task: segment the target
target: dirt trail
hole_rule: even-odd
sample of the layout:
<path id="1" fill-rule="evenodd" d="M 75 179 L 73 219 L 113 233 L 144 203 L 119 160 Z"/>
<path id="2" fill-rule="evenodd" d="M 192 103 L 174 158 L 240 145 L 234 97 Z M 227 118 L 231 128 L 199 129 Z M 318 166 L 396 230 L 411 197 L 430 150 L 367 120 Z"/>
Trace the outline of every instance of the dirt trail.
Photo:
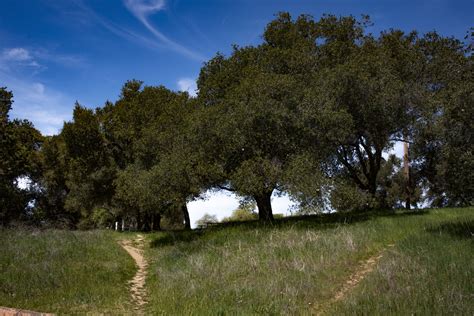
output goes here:
<path id="1" fill-rule="evenodd" d="M 361 263 L 357 270 L 349 277 L 341 288 L 334 296 L 334 297 L 325 304 L 319 306 L 318 310 L 315 315 L 323 315 L 329 306 L 341 300 L 361 282 L 367 275 L 373 271 L 376 265 L 383 256 L 386 250 L 394 246 L 394 244 L 389 244 L 387 247 L 376 255 L 369 258 Z"/>
<path id="2" fill-rule="evenodd" d="M 137 238 L 134 240 L 122 240 L 120 243 L 121 245 L 129 254 L 135 261 L 137 266 L 138 266 L 138 270 L 133 279 L 129 281 L 132 300 L 135 305 L 135 311 L 140 314 L 144 314 L 144 306 L 147 302 L 147 294 L 145 286 L 145 279 L 146 279 L 148 263 L 147 262 L 143 255 L 143 247 L 144 239 L 142 235 L 137 235 Z"/>
<path id="3" fill-rule="evenodd" d="M 54 314 L 37 312 L 27 310 L 10 308 L 0 306 L 0 316 L 54 316 Z"/>

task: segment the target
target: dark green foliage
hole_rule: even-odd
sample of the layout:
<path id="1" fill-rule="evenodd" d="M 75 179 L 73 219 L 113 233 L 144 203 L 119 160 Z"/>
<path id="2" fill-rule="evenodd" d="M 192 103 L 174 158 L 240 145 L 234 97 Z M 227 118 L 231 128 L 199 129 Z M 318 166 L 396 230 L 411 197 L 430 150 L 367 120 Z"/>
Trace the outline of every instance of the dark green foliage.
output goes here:
<path id="1" fill-rule="evenodd" d="M 415 167 L 416 174 L 427 190 L 427 197 L 434 206 L 459 205 L 473 205 L 474 189 L 473 177 L 474 171 L 474 161 L 473 156 L 474 146 L 472 118 L 474 114 L 474 61 L 472 53 L 472 47 L 465 48 L 461 42 L 452 38 L 443 38 L 434 33 L 427 35 L 424 41 L 420 44 L 425 54 L 429 59 L 425 76 L 430 85 L 433 95 L 433 101 L 424 113 L 423 120 L 416 125 L 416 136 L 413 148 L 416 160 Z"/>
<path id="2" fill-rule="evenodd" d="M 202 66 L 198 81 L 198 98 L 190 98 L 186 92 L 174 92 L 162 86 L 143 86 L 143 81 L 131 80 L 124 84 L 119 99 L 94 110 L 76 104 L 71 122 L 66 122 L 60 135 L 43 139 L 29 122 L 9 119 L 13 95 L 4 88 L 0 89 L 0 222 L 23 218 L 81 228 L 112 226 L 114 222 L 124 220 L 134 228 L 143 230 L 160 229 L 162 221 L 166 226 L 191 228 L 186 204 L 210 189 L 233 191 L 244 200 L 256 202 L 259 220 L 273 221 L 271 198 L 274 191 L 288 193 L 300 205 L 300 213 L 317 213 L 330 210 L 347 211 L 417 207 L 424 201 L 434 206 L 473 205 L 474 171 L 473 146 L 474 72 L 472 44 L 431 32 L 424 35 L 392 29 L 373 35 L 365 30 L 371 23 L 369 17 L 323 15 L 318 21 L 305 14 L 293 19 L 289 13 L 281 12 L 265 27 L 260 45 L 243 47 L 235 46 L 229 56 L 218 54 Z M 405 173 L 400 160 L 388 154 L 397 142 L 410 143 L 411 170 Z M 16 182 L 22 177 L 31 181 L 29 190 L 20 190 Z"/>
<path id="3" fill-rule="evenodd" d="M 273 220 L 270 199 L 273 191 L 282 187 L 284 174 L 292 155 L 296 152 L 303 132 L 297 115 L 298 104 L 302 103 L 304 86 L 303 78 L 307 72 L 307 59 L 298 57 L 308 56 L 307 49 L 311 48 L 307 43 L 311 36 L 311 22 L 305 15 L 298 19 L 298 26 L 290 23 L 286 14 L 282 14 L 268 26 L 264 37 L 266 41 L 257 47 L 235 47 L 230 57 L 226 58 L 219 54 L 203 67 L 198 81 L 199 95 L 198 100 L 203 106 L 203 119 L 199 133 L 202 138 L 200 143 L 208 161 L 212 161 L 220 172 L 215 179 L 215 187 L 228 189 L 240 195 L 253 198 L 257 204 L 260 220 Z M 280 33 L 291 38 L 291 42 L 279 41 Z"/>
<path id="4" fill-rule="evenodd" d="M 9 120 L 9 114 L 13 101 L 13 94 L 5 88 L 0 88 L 0 225 L 6 224 L 12 220 L 21 218 L 26 220 L 30 219 L 27 208 L 29 203 L 33 198 L 33 193 L 30 188 L 22 189 L 18 187 L 19 178 L 28 179 L 34 178 L 37 174 L 38 170 L 36 162 L 38 155 L 38 151 L 42 142 L 42 135 L 35 129 L 31 123 L 25 120 Z"/>
<path id="5" fill-rule="evenodd" d="M 187 93 L 175 93 L 163 87 L 145 87 L 141 90 L 141 82 L 131 81 L 124 86 L 121 99 L 113 106 L 109 106 L 108 112 L 107 131 L 107 139 L 110 144 L 115 147 L 115 159 L 121 168 L 115 183 L 117 187 L 116 201 L 122 208 L 129 208 L 141 227 L 141 220 L 148 230 L 150 219 L 154 216 L 166 215 L 171 210 L 180 209 L 186 222 L 186 227 L 190 227 L 189 218 L 185 205 L 187 201 L 199 195 L 201 187 L 196 181 L 197 164 L 187 132 L 188 126 L 191 121 L 191 115 L 195 109 Z"/>
<path id="6" fill-rule="evenodd" d="M 41 149 L 39 159 L 39 163 L 41 170 L 41 176 L 37 179 L 38 189 L 36 204 L 36 210 L 35 215 L 40 219 L 63 225 L 70 226 L 79 221 L 79 214 L 70 213 L 65 210 L 65 202 L 69 192 L 69 189 L 66 184 L 68 173 L 68 163 L 65 143 L 61 136 L 46 137 Z"/>
<path id="7" fill-rule="evenodd" d="M 66 184 L 68 192 L 65 202 L 65 209 L 75 217 L 84 221 L 83 226 L 88 226 L 89 217 L 95 207 L 106 208 L 110 208 L 114 192 L 113 182 L 116 172 L 115 164 L 106 145 L 106 141 L 101 129 L 101 123 L 96 113 L 93 111 L 76 104 L 73 115 L 73 122 L 65 123 L 61 135 L 64 140 L 67 160 L 67 171 Z"/>

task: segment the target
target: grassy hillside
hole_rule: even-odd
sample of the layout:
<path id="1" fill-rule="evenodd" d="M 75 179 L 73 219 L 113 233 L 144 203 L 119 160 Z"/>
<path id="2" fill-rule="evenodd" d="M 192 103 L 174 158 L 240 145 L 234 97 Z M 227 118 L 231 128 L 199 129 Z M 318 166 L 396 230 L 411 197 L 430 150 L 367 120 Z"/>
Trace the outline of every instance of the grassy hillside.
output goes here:
<path id="1" fill-rule="evenodd" d="M 121 313 L 130 309 L 127 282 L 135 272 L 134 262 L 121 247 L 117 244 L 115 235 L 106 231 L 94 231 L 84 232 L 52 230 L 44 231 L 18 230 L 0 230 L 0 306 L 14 307 L 45 312 L 66 313 Z"/>
<path id="2" fill-rule="evenodd" d="M 474 310 L 474 243 L 473 238 L 474 208 L 436 210 L 420 213 L 395 214 L 390 216 L 337 216 L 311 217 L 281 221 L 272 226 L 251 223 L 218 228 L 201 232 L 149 235 L 151 242 L 147 254 L 151 263 L 150 277 L 146 283 L 151 296 L 147 312 L 169 314 L 340 314 L 471 314 Z M 357 284 L 346 291 L 342 298 L 334 299 L 368 259 L 380 257 L 373 269 Z"/>
<path id="3" fill-rule="evenodd" d="M 472 315 L 474 311 L 474 227 L 473 216 L 465 217 L 440 223 L 423 225 L 419 231 L 404 238 L 381 260 L 377 268 L 366 279 L 361 286 L 333 309 L 334 314 L 386 314 L 390 311 L 403 314 L 426 315 Z"/>
<path id="4" fill-rule="evenodd" d="M 403 213 L 388 215 L 332 215 L 283 219 L 270 226 L 256 222 L 236 223 L 201 231 L 174 233 L 155 233 L 146 235 L 145 256 L 149 261 L 146 289 L 148 295 L 147 314 L 192 314 L 196 315 L 235 314 L 322 314 L 333 315 L 356 314 L 403 315 L 407 314 L 426 315 L 446 314 L 471 315 L 474 309 L 474 208 L 433 210 L 420 213 Z M 134 314 L 127 282 L 135 275 L 136 267 L 132 259 L 118 244 L 119 239 L 136 239 L 136 233 L 119 234 L 107 231 L 62 231 L 0 230 L 0 305 L 63 314 L 81 314 L 85 312 L 112 314 Z"/>

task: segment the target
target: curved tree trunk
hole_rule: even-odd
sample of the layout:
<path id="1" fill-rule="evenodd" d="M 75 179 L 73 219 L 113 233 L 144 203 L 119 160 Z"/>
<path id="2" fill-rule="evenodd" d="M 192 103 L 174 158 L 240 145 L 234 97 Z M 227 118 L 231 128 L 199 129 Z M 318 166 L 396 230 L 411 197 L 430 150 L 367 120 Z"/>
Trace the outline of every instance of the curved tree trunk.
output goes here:
<path id="1" fill-rule="evenodd" d="M 184 219 L 184 223 L 185 227 L 183 227 L 187 230 L 190 230 L 191 228 L 189 213 L 186 203 L 183 203 L 181 208 L 182 208 L 183 215 Z"/>
<path id="2" fill-rule="evenodd" d="M 271 198 L 272 192 L 267 192 L 263 194 L 254 197 L 254 198 L 257 204 L 258 210 L 259 220 L 262 221 L 273 221 L 273 216 L 271 202 Z"/>
<path id="3" fill-rule="evenodd" d="M 161 224 L 160 226 L 161 218 L 161 214 L 159 213 L 157 213 L 152 215 L 152 230 L 155 231 L 160 231 L 161 229 Z"/>

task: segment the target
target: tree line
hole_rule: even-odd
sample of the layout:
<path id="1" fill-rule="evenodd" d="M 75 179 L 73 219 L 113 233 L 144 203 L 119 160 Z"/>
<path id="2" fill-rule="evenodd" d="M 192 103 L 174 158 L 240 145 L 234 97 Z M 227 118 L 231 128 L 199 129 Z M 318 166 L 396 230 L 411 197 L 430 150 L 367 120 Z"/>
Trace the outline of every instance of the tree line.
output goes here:
<path id="1" fill-rule="evenodd" d="M 44 137 L 27 120 L 9 119 L 14 94 L 6 88 L 0 88 L 0 222 L 23 221 L 78 227 L 106 226 L 119 219 L 131 220 L 139 230 L 159 229 L 164 222 L 190 227 L 187 203 L 202 196 L 208 190 L 228 190 L 257 205 L 259 220 L 273 221 L 271 197 L 274 192 L 286 192 L 299 203 L 301 212 L 320 212 L 324 210 L 351 211 L 416 207 L 422 203 L 434 207 L 472 205 L 474 200 L 473 118 L 474 114 L 474 67 L 472 32 L 463 40 L 431 32 L 423 35 L 394 29 L 386 30 L 377 35 L 368 32 L 371 23 L 368 17 L 323 15 L 318 21 L 306 14 L 293 19 L 289 13 L 280 13 L 265 28 L 261 45 L 242 47 L 235 45 L 228 56 L 218 53 L 203 65 L 197 81 L 198 95 L 192 98 L 187 92 L 174 92 L 162 86 L 144 86 L 141 81 L 131 80 L 123 85 L 119 99 L 92 110 L 76 103 L 72 121 L 66 122 L 58 135 Z M 409 144 L 409 171 L 395 155 L 388 154 L 397 141 Z M 28 189 L 20 189 L 17 182 L 23 178 L 29 181 Z"/>

